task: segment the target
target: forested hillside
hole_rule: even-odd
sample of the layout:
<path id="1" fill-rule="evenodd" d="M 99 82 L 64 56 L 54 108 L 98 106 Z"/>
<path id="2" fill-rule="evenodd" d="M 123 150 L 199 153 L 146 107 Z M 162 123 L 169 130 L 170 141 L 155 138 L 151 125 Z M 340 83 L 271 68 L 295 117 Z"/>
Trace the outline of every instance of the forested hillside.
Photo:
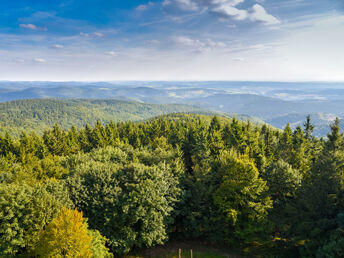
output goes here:
<path id="1" fill-rule="evenodd" d="M 145 104 L 140 102 L 113 100 L 97 100 L 75 99 L 71 100 L 51 99 L 32 99 L 30 100 L 22 100 L 0 103 L 0 133 L 8 132 L 13 136 L 19 136 L 22 131 L 33 131 L 38 134 L 42 134 L 45 129 L 48 129 L 57 124 L 63 129 L 69 129 L 73 126 L 78 128 L 83 127 L 87 124 L 94 125 L 98 120 L 102 123 L 116 122 L 121 121 L 139 121 L 161 115 L 180 112 L 206 114 L 215 114 L 219 112 L 212 112 L 195 106 L 174 104 Z M 264 123 L 260 120 L 249 116 L 229 114 L 221 114 L 230 117 L 234 116 L 244 120 L 250 120 L 256 123 Z"/>
<path id="2" fill-rule="evenodd" d="M 305 116 L 310 114 L 315 125 L 314 135 L 318 137 L 325 137 L 329 131 L 329 126 L 336 117 L 342 119 L 344 107 L 344 96 L 343 83 L 318 82 L 246 82 L 214 81 L 178 82 L 168 81 L 162 82 L 140 81 L 130 82 L 9 82 L 0 82 L 0 102 L 23 99 L 39 99 L 52 98 L 68 100 L 77 98 L 88 99 L 115 99 L 133 101 L 137 101 L 141 103 L 195 105 L 204 109 L 227 113 L 242 114 L 252 117 L 256 117 L 273 126 L 282 129 L 287 123 L 291 123 L 291 128 L 295 129 L 298 125 L 302 125 Z"/>
<path id="3" fill-rule="evenodd" d="M 339 131 L 338 119 L 333 125 L 327 141 L 321 141 L 312 136 L 313 126 L 308 118 L 304 128 L 299 127 L 293 132 L 288 125 L 282 132 L 265 125 L 258 126 L 232 119 L 192 115 L 174 114 L 139 123 L 125 122 L 103 124 L 98 121 L 94 127 L 87 125 L 79 130 L 74 127 L 67 131 L 56 125 L 39 136 L 35 133 L 24 133 L 16 140 L 8 134 L 0 136 L 0 256 L 7 257 L 14 255 L 49 257 L 63 255 L 70 257 L 105 257 L 127 253 L 131 250 L 163 244 L 172 238 L 185 239 L 198 239 L 233 247 L 241 247 L 249 252 L 253 251 L 263 256 L 284 257 L 342 257 L 344 252 L 343 237 L 344 222 L 343 183 L 344 144 L 343 136 Z"/>
<path id="4" fill-rule="evenodd" d="M 22 100 L 0 103 L 0 126 L 3 132 L 8 131 L 13 135 L 18 136 L 23 131 L 34 131 L 39 134 L 51 127 L 56 123 L 64 129 L 69 129 L 73 126 L 82 127 L 88 124 L 95 124 L 98 119 L 103 123 L 122 121 L 137 121 L 147 119 L 156 116 L 176 112 L 206 112 L 200 108 L 184 105 L 145 104 L 137 102 L 131 102 L 115 100 L 76 100 L 36 99 L 31 100 Z"/>

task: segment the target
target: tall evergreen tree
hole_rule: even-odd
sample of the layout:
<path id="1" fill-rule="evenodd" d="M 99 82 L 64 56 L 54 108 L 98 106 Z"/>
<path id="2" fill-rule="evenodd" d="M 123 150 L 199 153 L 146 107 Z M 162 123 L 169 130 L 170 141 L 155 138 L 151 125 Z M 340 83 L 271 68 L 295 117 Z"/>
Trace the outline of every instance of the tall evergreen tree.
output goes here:
<path id="1" fill-rule="evenodd" d="M 291 236 L 296 240 L 306 240 L 307 245 L 301 250 L 303 255 L 313 255 L 337 228 L 337 217 L 344 209 L 344 187 L 343 183 L 344 175 L 344 154 L 343 137 L 340 131 L 338 118 L 331 127 L 331 132 L 328 136 L 328 140 L 325 144 L 323 151 L 317 162 L 312 169 L 310 178 L 306 180 L 300 189 L 295 203 L 290 205 L 287 216 L 291 218 L 291 224 L 290 228 Z"/>
<path id="2" fill-rule="evenodd" d="M 305 121 L 304 126 L 305 138 L 309 140 L 312 138 L 312 134 L 314 130 L 315 126 L 312 124 L 311 123 L 311 119 L 310 115 L 307 115 L 306 119 L 306 123 Z"/>

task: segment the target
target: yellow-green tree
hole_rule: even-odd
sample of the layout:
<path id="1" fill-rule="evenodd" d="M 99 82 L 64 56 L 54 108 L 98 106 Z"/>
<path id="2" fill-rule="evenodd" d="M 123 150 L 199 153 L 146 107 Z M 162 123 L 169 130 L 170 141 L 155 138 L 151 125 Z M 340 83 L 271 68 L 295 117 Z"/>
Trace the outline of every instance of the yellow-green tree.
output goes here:
<path id="1" fill-rule="evenodd" d="M 42 233 L 37 248 L 37 254 L 41 257 L 92 257 L 91 241 L 93 237 L 88 234 L 87 224 L 84 219 L 82 212 L 65 208 L 62 208 L 60 214 L 54 219 L 52 221 Z"/>

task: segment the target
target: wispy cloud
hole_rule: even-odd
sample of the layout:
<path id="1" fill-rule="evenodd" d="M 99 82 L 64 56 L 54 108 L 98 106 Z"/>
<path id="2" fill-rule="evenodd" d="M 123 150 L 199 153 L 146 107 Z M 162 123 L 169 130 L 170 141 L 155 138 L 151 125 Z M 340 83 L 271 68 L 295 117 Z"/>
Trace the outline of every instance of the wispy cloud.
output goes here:
<path id="1" fill-rule="evenodd" d="M 98 37 L 104 37 L 104 34 L 100 32 L 96 32 L 92 34 L 95 36 Z"/>
<path id="2" fill-rule="evenodd" d="M 62 49 L 65 47 L 63 45 L 59 44 L 55 44 L 54 47 L 58 49 Z"/>
<path id="3" fill-rule="evenodd" d="M 175 0 L 177 4 L 181 9 L 194 11 L 199 9 L 199 7 L 197 3 L 195 1 L 191 0 Z"/>
<path id="4" fill-rule="evenodd" d="M 107 53 L 107 54 L 114 57 L 118 55 L 118 53 L 114 51 L 110 51 L 108 52 Z"/>
<path id="5" fill-rule="evenodd" d="M 34 61 L 38 63 L 46 63 L 47 61 L 45 59 L 41 58 L 34 58 Z"/>
<path id="6" fill-rule="evenodd" d="M 100 32 L 96 32 L 90 33 L 80 32 L 80 34 L 78 35 L 88 38 L 97 38 L 106 36 L 104 34 Z"/>
<path id="7" fill-rule="evenodd" d="M 198 52 L 202 53 L 203 52 L 207 52 L 215 49 L 227 47 L 225 43 L 220 41 L 215 41 L 208 39 L 204 40 L 194 39 L 189 37 L 183 36 L 178 36 L 173 38 L 174 42 L 180 46 L 185 47 L 193 52 Z"/>
<path id="8" fill-rule="evenodd" d="M 171 3 L 171 0 L 165 0 L 162 2 L 162 6 L 166 6 L 171 5 L 172 1 Z"/>
<path id="9" fill-rule="evenodd" d="M 160 40 L 152 39 L 150 40 L 146 40 L 145 43 L 149 45 L 156 45 L 161 43 Z"/>
<path id="10" fill-rule="evenodd" d="M 338 78 L 343 80 L 344 58 L 342 48 L 344 44 L 343 32 L 344 20 L 341 9 L 330 6 L 335 0 L 316 1 L 302 0 L 161 0 L 144 0 L 128 4 L 130 10 L 109 0 L 109 5 L 97 5 L 95 0 L 89 3 L 91 7 L 83 6 L 81 11 L 78 1 L 64 0 L 60 2 L 69 2 L 67 8 L 60 9 L 59 4 L 47 4 L 47 8 L 31 9 L 19 14 L 13 15 L 14 25 L 2 24 L 3 28 L 0 33 L 0 79 L 18 79 L 18 69 L 22 79 L 62 79 L 85 80 L 144 79 L 243 79 L 247 80 L 268 79 L 308 78 L 312 80 Z M 96 17 L 95 12 L 104 14 Z"/>
<path id="11" fill-rule="evenodd" d="M 142 4 L 136 7 L 136 10 L 139 11 L 144 11 L 148 9 L 150 7 L 154 5 L 154 4 L 153 2 L 149 2 L 146 4 Z"/>
<path id="12" fill-rule="evenodd" d="M 38 27 L 34 24 L 19 24 L 19 27 L 22 28 L 31 30 L 40 31 L 47 31 L 47 28 L 42 27 Z"/>
<path id="13" fill-rule="evenodd" d="M 280 20 L 274 16 L 268 13 L 262 5 L 258 4 L 254 4 L 251 8 L 247 9 L 241 9 L 237 7 L 246 0 L 205 0 L 201 1 L 193 0 L 175 0 L 176 5 L 183 10 L 196 11 L 202 10 L 203 11 L 207 11 L 214 15 L 218 16 L 222 19 L 227 18 L 241 21 L 245 20 L 249 20 L 253 22 L 261 22 L 267 25 L 279 24 Z M 261 3 L 263 1 L 258 1 Z"/>

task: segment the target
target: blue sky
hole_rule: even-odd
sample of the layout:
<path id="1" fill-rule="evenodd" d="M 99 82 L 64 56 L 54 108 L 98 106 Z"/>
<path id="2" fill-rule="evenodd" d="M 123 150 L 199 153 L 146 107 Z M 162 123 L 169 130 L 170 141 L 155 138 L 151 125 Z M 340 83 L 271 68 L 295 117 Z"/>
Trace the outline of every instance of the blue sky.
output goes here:
<path id="1" fill-rule="evenodd" d="M 131 80 L 264 80 L 287 81 L 314 81 L 321 80 L 344 81 L 344 1 L 340 0 L 164 0 L 155 1 L 123 0 L 13 0 L 1 2 L 0 11 L 0 80 L 47 80 L 60 81 L 79 80 L 86 81 Z"/>

